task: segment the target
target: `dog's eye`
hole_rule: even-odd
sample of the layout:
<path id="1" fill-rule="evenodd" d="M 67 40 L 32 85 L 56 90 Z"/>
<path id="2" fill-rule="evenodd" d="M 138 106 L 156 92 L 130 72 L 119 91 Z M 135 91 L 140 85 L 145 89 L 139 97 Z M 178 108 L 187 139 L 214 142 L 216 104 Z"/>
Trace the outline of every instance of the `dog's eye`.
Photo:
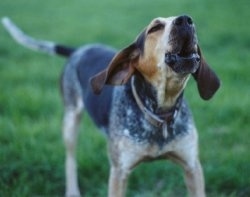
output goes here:
<path id="1" fill-rule="evenodd" d="M 164 29 L 165 25 L 161 23 L 160 23 L 158 24 L 157 24 L 151 28 L 149 29 L 148 34 L 158 31 Z"/>

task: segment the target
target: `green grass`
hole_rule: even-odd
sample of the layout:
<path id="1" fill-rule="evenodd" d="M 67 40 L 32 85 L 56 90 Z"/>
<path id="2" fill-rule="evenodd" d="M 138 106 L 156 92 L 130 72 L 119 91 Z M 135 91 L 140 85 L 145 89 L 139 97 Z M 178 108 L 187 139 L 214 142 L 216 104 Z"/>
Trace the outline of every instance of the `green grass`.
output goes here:
<path id="1" fill-rule="evenodd" d="M 87 43 L 100 42 L 115 46 L 119 49 L 133 41 L 136 36 L 151 19 L 158 16 L 168 16 L 186 13 L 194 17 L 201 47 L 207 60 L 221 78 L 222 85 L 220 90 L 211 101 L 203 101 L 199 98 L 194 81 L 191 79 L 186 91 L 186 95 L 193 111 L 200 137 L 200 155 L 203 165 L 206 181 L 206 188 L 208 197 L 250 197 L 250 158 L 249 154 L 250 120 L 249 106 L 250 90 L 249 86 L 250 82 L 250 30 L 248 22 L 250 17 L 249 8 L 250 4 L 249 0 L 219 0 L 202 1 L 194 0 L 164 0 L 151 1 L 147 0 L 128 1 L 106 0 L 101 1 L 89 0 L 80 1 L 22 0 L 15 1 L 1 0 L 0 5 L 0 17 L 9 16 L 29 34 L 42 39 L 52 40 L 70 45 L 77 46 Z M 0 29 L 0 196 L 6 197 L 11 196 L 17 197 L 34 196 L 64 196 L 64 149 L 61 134 L 61 122 L 63 109 L 58 88 L 58 80 L 63 67 L 64 59 L 37 53 L 27 50 L 16 44 L 1 26 Z M 79 172 L 79 178 L 81 190 L 87 197 L 100 196 L 106 196 L 107 192 L 108 166 L 105 138 L 95 129 L 88 116 L 84 116 L 80 130 L 78 154 Z M 178 197 L 187 196 L 180 168 L 172 163 L 160 161 L 139 166 L 130 177 L 128 196 L 143 197 Z"/>

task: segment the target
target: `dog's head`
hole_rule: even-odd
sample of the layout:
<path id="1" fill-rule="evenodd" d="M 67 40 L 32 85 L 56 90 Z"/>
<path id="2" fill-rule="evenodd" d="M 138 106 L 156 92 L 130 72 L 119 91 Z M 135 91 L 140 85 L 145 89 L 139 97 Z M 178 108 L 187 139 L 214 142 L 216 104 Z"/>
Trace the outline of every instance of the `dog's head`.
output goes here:
<path id="1" fill-rule="evenodd" d="M 211 98 L 220 86 L 220 82 L 217 76 L 211 69 L 202 56 L 200 48 L 198 44 L 195 28 L 193 21 L 189 16 L 177 16 L 179 17 L 159 18 L 154 19 L 142 32 L 133 43 L 116 54 L 106 69 L 95 76 L 90 80 L 95 93 L 99 93 L 105 84 L 118 85 L 125 84 L 136 71 L 141 73 L 142 76 L 150 83 L 158 89 L 162 89 L 159 94 L 164 95 L 161 97 L 166 97 L 168 93 L 173 96 L 178 95 L 183 89 L 190 74 L 192 74 L 197 82 L 198 89 L 201 97 L 206 100 Z"/>

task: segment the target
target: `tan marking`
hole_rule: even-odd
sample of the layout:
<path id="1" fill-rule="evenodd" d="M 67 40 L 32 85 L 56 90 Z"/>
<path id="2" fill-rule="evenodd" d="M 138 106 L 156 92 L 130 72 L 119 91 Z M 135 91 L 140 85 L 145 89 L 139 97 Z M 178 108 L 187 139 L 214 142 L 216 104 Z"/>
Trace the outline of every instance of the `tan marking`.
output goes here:
<path id="1" fill-rule="evenodd" d="M 185 76 L 181 76 L 177 74 L 170 68 L 165 64 L 165 55 L 167 51 L 171 51 L 171 46 L 168 44 L 170 31 L 171 31 L 172 22 L 176 17 L 171 17 L 169 18 L 157 18 L 152 21 L 147 28 L 146 31 L 144 47 L 144 53 L 140 56 L 137 66 L 136 64 L 136 69 L 144 76 L 146 80 L 154 86 L 157 91 L 158 103 L 159 107 L 170 108 L 174 105 L 176 100 L 186 85 L 190 75 Z M 148 34 L 147 32 L 153 27 L 160 23 L 166 26 L 162 29 Z"/>

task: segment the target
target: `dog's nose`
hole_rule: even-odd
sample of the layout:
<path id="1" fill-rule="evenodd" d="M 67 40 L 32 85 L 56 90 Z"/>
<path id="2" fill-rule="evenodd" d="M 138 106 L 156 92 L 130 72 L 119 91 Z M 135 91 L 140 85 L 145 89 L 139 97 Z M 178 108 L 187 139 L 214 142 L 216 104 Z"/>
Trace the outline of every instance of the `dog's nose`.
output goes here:
<path id="1" fill-rule="evenodd" d="M 193 21 L 191 17 L 184 15 L 182 16 L 177 17 L 174 21 L 174 24 L 177 26 L 191 26 L 193 23 Z"/>

